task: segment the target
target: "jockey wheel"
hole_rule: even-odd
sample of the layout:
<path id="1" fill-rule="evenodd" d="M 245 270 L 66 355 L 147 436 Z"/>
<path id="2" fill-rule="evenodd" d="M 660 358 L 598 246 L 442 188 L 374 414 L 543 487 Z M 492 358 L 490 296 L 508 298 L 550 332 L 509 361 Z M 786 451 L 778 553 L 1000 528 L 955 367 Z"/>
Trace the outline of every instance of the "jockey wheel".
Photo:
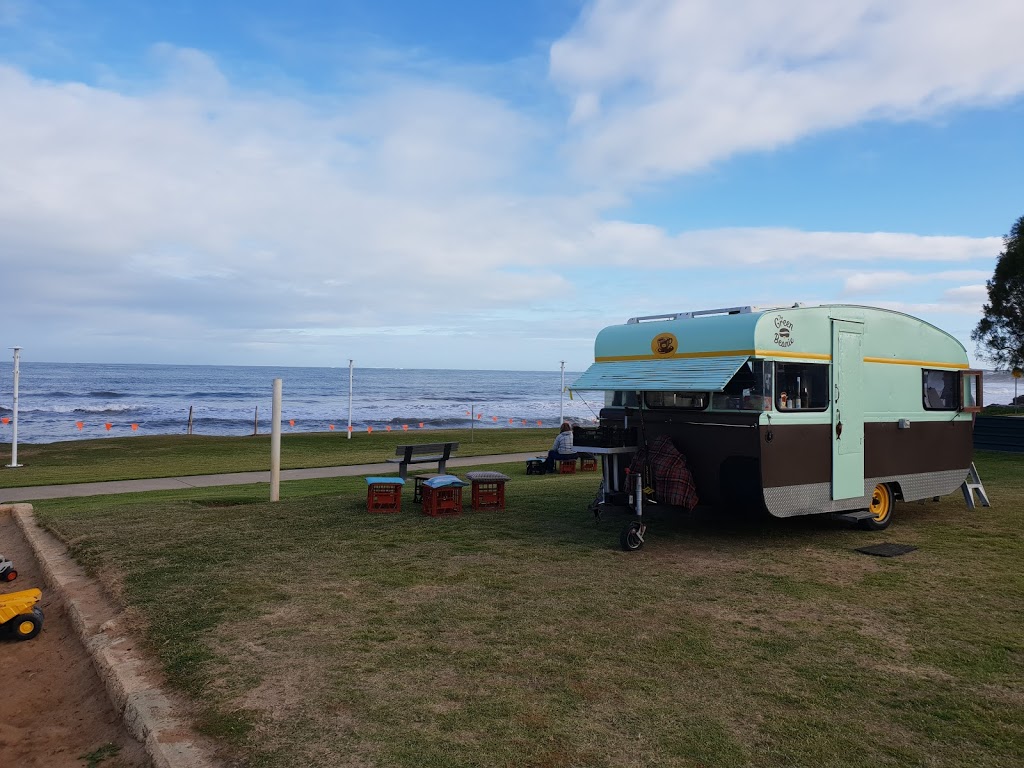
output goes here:
<path id="1" fill-rule="evenodd" d="M 637 520 L 628 524 L 622 531 L 620 535 L 620 543 L 624 551 L 635 551 L 640 549 L 644 543 L 644 534 L 647 526 Z"/>

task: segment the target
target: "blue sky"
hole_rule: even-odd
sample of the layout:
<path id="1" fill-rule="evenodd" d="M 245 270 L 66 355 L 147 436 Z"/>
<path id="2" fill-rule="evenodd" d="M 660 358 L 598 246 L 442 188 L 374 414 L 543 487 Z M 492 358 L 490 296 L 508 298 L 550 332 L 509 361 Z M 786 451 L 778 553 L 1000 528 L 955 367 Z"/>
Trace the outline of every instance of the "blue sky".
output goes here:
<path id="1" fill-rule="evenodd" d="M 881 0 L 813 1 L 523 0 L 519 2 L 140 2 L 0 0 L 0 260 L 5 316 L 0 346 L 22 345 L 25 360 L 316 365 L 537 369 L 586 368 L 598 330 L 632 316 L 733 305 L 844 302 L 890 307 L 925 318 L 959 337 L 968 349 L 1003 235 L 1024 211 L 1024 48 L 1018 44 L 1024 9 L 1019 0 Z"/>

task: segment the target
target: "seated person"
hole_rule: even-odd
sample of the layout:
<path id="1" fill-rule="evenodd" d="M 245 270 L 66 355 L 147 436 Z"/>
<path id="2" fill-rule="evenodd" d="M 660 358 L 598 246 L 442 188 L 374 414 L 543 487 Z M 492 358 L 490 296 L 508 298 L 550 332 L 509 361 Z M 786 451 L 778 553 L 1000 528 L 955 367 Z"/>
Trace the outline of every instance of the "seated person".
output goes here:
<path id="1" fill-rule="evenodd" d="M 544 466 L 546 472 L 554 472 L 554 462 L 557 460 L 570 460 L 575 461 L 577 457 L 573 444 L 573 435 L 571 425 L 566 422 L 561 425 L 559 434 L 556 438 L 552 448 L 548 453 Z"/>

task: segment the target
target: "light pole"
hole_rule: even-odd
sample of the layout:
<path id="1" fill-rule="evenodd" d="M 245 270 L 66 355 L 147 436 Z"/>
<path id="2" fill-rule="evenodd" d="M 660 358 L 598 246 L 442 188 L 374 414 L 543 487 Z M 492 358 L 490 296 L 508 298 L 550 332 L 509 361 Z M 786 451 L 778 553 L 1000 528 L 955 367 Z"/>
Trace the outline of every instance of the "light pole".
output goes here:
<path id="1" fill-rule="evenodd" d="M 564 372 L 565 360 L 560 361 L 561 367 L 561 379 L 560 402 L 560 413 L 559 426 L 564 423 L 564 394 L 565 390 L 564 377 Z"/>
<path id="2" fill-rule="evenodd" d="M 1014 380 L 1014 413 L 1017 414 L 1017 382 L 1024 374 L 1018 367 L 1013 370 Z M 17 402 L 17 396 L 15 393 L 14 397 L 14 401 Z M 15 429 L 15 434 L 18 434 Z M 17 379 L 13 380 L 17 382 Z"/>
<path id="3" fill-rule="evenodd" d="M 270 502 L 278 502 L 280 498 L 280 472 L 282 396 L 283 384 L 282 379 L 277 378 L 273 380 L 273 391 L 271 437 L 271 463 Z"/>
<path id="4" fill-rule="evenodd" d="M 12 426 L 13 431 L 12 438 L 12 454 L 11 463 L 7 466 L 11 468 L 16 468 L 21 466 L 17 460 L 18 420 L 19 379 L 20 375 L 20 355 L 21 347 L 16 346 L 12 348 L 13 350 L 13 403 Z"/>
<path id="5" fill-rule="evenodd" d="M 352 435 L 352 410 L 353 388 L 353 359 L 349 359 L 349 388 L 348 411 L 348 420 L 347 439 L 351 439 Z"/>

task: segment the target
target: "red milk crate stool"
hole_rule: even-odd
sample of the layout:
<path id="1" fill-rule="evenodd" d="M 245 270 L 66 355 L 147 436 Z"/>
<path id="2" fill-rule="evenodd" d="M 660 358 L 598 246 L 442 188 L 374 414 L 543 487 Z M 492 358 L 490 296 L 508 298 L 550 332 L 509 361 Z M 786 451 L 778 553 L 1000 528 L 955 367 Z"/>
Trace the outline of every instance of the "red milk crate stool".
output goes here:
<path id="1" fill-rule="evenodd" d="M 466 476 L 472 482 L 471 503 L 471 509 L 476 510 L 492 509 L 499 510 L 505 510 L 505 498 L 504 485 L 511 478 L 499 472 L 487 471 L 468 472 Z"/>
<path id="2" fill-rule="evenodd" d="M 558 474 L 574 474 L 576 471 L 576 459 L 570 460 L 556 460 L 555 463 L 557 466 Z"/>
<path id="3" fill-rule="evenodd" d="M 591 454 L 580 454 L 580 472 L 597 472 L 597 460 L 595 456 Z"/>
<path id="4" fill-rule="evenodd" d="M 450 515 L 461 515 L 463 510 L 462 501 L 462 488 L 469 484 L 452 475 L 439 475 L 422 482 L 422 508 L 423 514 L 431 516 Z"/>
<path id="5" fill-rule="evenodd" d="M 367 494 L 367 511 L 375 513 L 398 513 L 401 509 L 402 488 L 405 480 L 395 477 L 366 477 L 368 487 Z"/>

